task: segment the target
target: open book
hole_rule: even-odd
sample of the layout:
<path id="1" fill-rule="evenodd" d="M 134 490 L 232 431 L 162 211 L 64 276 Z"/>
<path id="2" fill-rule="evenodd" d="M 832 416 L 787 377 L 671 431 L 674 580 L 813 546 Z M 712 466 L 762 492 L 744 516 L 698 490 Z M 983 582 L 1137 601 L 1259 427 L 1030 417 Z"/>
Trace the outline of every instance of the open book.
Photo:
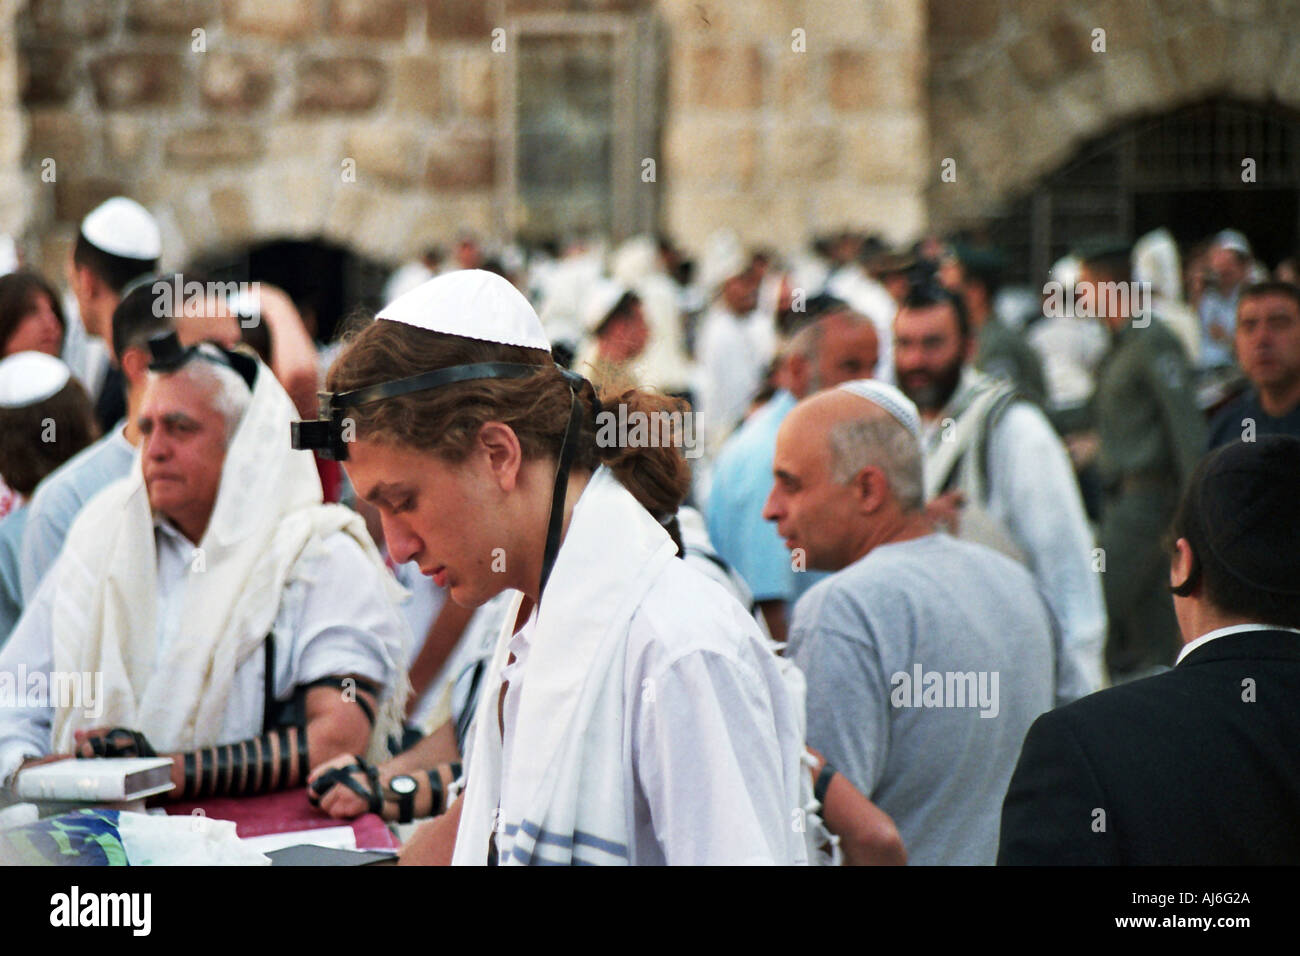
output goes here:
<path id="1" fill-rule="evenodd" d="M 171 759 L 159 757 L 142 758 L 115 758 L 67 759 L 27 768 L 18 774 L 14 788 L 17 796 L 24 800 L 98 802 L 136 800 L 172 790 Z"/>

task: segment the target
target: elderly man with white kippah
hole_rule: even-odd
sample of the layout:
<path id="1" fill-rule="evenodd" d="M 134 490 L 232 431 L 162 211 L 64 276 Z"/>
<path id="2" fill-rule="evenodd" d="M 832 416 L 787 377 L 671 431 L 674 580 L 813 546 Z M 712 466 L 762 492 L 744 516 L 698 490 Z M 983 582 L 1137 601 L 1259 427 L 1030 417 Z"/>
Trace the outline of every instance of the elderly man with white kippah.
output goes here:
<path id="1" fill-rule="evenodd" d="M 894 822 L 909 862 L 924 864 L 992 864 L 996 857 L 1000 803 L 1030 722 L 1053 705 L 1057 636 L 1053 620 L 1027 569 L 989 548 L 935 533 L 924 509 L 919 415 L 914 404 L 893 386 L 862 379 L 819 393 L 795 406 L 779 429 L 774 464 L 774 485 L 764 511 L 791 549 L 800 550 L 809 567 L 837 572 L 808 591 L 795 606 L 790 643 L 793 658 L 807 678 L 807 742 Z"/>

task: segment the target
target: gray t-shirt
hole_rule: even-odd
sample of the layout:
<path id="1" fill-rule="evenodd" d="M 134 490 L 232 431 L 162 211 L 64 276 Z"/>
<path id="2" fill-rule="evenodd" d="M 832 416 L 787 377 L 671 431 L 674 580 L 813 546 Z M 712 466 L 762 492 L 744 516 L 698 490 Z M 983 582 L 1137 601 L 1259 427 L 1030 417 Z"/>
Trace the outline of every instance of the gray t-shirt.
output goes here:
<path id="1" fill-rule="evenodd" d="M 896 822 L 912 864 L 994 864 L 996 856 L 1002 801 L 1030 723 L 1052 706 L 1054 683 L 1053 622 L 1028 570 L 992 549 L 932 533 L 921 538 L 880 547 L 811 589 L 795 606 L 790 640 L 792 657 L 807 677 L 807 741 Z"/>

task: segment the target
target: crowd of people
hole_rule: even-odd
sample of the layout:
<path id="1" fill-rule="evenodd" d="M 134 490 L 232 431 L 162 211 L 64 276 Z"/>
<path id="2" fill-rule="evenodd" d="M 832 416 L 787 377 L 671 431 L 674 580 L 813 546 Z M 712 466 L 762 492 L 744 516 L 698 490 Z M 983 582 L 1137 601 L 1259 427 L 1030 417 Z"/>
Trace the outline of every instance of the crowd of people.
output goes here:
<path id="1" fill-rule="evenodd" d="M 0 277 L 0 782 L 9 796 L 25 768 L 64 758 L 170 755 L 174 798 L 252 795 L 295 787 L 335 818 L 372 812 L 407 825 L 404 863 L 1244 863 L 1300 860 L 1300 766 L 1287 742 L 1300 720 L 1300 590 L 1291 556 L 1300 540 L 1300 294 L 1293 259 L 1269 273 L 1234 229 L 1184 249 L 1163 229 L 1137 240 L 1091 236 L 1056 264 L 1040 291 L 1005 283 L 1006 257 L 977 236 L 927 237 L 906 248 L 843 232 L 786 258 L 719 230 L 692 260 L 664 238 L 493 249 L 467 235 L 394 271 L 377 316 L 359 316 L 336 342 L 313 342 L 289 292 L 261 283 L 250 293 L 159 268 L 165 253 L 152 215 L 119 196 L 84 217 L 66 270 L 67 290 L 20 266 Z M 33 692 L 28 675 L 96 675 L 94 708 Z"/>

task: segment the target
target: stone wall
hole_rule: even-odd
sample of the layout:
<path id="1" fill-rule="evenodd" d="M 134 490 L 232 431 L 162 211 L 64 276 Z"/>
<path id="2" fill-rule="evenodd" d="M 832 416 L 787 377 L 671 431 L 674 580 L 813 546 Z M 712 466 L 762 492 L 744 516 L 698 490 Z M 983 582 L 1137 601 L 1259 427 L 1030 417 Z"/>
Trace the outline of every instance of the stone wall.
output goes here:
<path id="1" fill-rule="evenodd" d="M 13 26 L 20 0 L 0 0 L 0 233 L 16 236 L 22 235 L 28 216 L 28 178 L 23 174 L 22 161 L 25 138 L 25 123 L 20 101 L 21 63 Z"/>
<path id="2" fill-rule="evenodd" d="M 687 246 L 698 246 L 717 226 L 733 226 L 744 240 L 789 249 L 818 233 L 848 226 L 869 228 L 901 241 L 924 227 L 929 129 L 925 114 L 926 50 L 924 0 L 745 0 L 741 2 L 662 0 L 658 7 L 670 30 L 670 61 L 661 176 L 663 225 Z"/>
<path id="3" fill-rule="evenodd" d="M 922 227 L 928 131 L 924 111 L 924 0 L 424 0 L 30 0 L 18 20 L 18 40 L 30 74 L 22 96 L 30 129 L 24 161 L 30 209 L 26 233 L 42 239 L 36 260 L 59 264 L 82 214 L 107 195 L 124 191 L 150 206 L 161 219 L 169 264 L 217 247 L 276 237 L 326 237 L 378 259 L 397 259 L 465 228 L 493 235 L 505 224 L 500 128 L 504 58 L 491 50 L 491 31 L 518 14 L 609 12 L 631 16 L 653 6 L 667 36 L 666 89 L 654 190 L 662 226 L 694 248 L 717 226 L 732 225 L 747 239 L 788 248 L 823 230 L 860 224 L 902 238 Z M 55 163 L 56 181 L 42 184 L 36 174 L 46 158 Z M 354 160 L 355 182 L 347 181 L 345 160 Z"/>
<path id="4" fill-rule="evenodd" d="M 1070 4 L 1027 0 L 929 0 L 931 167 L 937 173 L 944 158 L 956 159 L 956 182 L 931 177 L 928 201 L 931 220 L 938 227 L 974 222 L 1069 158 L 1084 141 L 1124 121 L 1219 94 L 1300 106 L 1300 60 L 1294 48 L 1295 25 L 1300 17 L 1299 0 L 1080 0 Z M 1098 49 L 1094 30 L 1104 30 L 1105 51 Z"/>
<path id="5" fill-rule="evenodd" d="M 36 257 L 47 264 L 61 262 L 81 216 L 108 195 L 123 191 L 150 206 L 160 220 L 169 265 L 218 247 L 280 237 L 332 239 L 376 259 L 397 259 L 463 228 L 490 234 L 495 226 L 497 55 L 490 48 L 490 29 L 504 17 L 502 0 L 71 0 L 30 0 L 17 25 L 29 76 L 23 95 L 30 128 L 25 163 L 33 208 L 27 232 L 44 238 Z M 55 159 L 57 181 L 42 185 L 37 174 L 43 158 Z"/>

